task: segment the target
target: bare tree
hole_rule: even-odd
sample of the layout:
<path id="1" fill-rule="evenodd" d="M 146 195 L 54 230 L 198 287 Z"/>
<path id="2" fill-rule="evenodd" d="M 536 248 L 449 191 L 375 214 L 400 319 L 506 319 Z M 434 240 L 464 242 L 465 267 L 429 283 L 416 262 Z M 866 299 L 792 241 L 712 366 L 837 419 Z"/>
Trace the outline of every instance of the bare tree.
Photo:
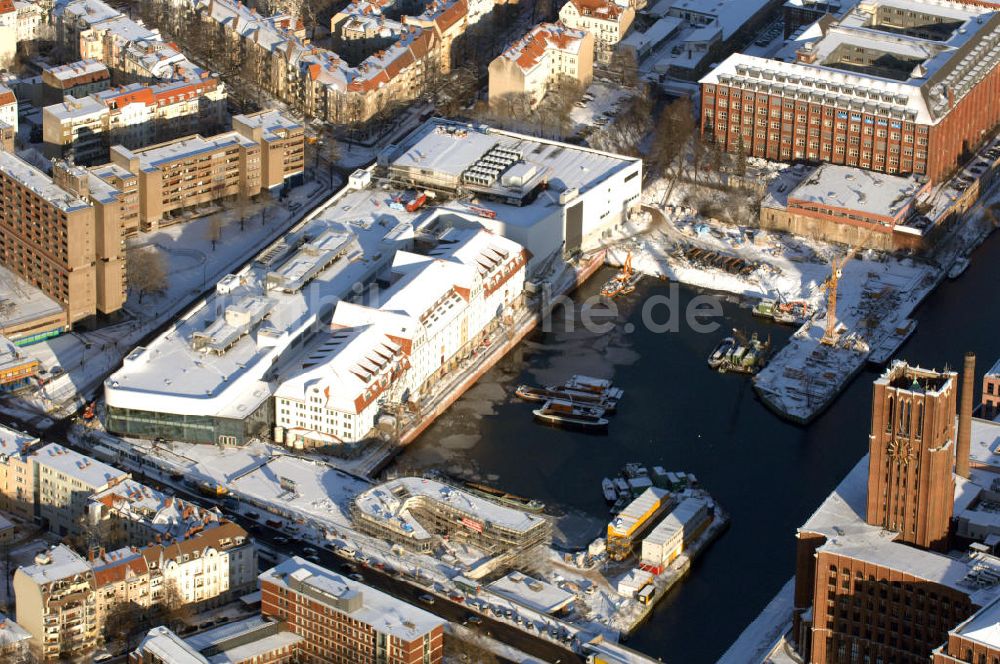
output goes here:
<path id="1" fill-rule="evenodd" d="M 695 124 L 691 102 L 686 98 L 680 98 L 668 106 L 661 115 L 656 126 L 650 151 L 650 160 L 655 169 L 666 175 L 671 167 L 685 152 L 688 143 L 691 139 L 695 130 Z"/>
<path id="2" fill-rule="evenodd" d="M 223 226 L 223 222 L 220 214 L 213 214 L 208 218 L 208 223 L 205 227 L 205 239 L 211 242 L 212 252 L 216 250 L 217 243 L 221 240 Z"/>
<path id="3" fill-rule="evenodd" d="M 175 579 L 170 579 L 163 584 L 163 594 L 160 600 L 160 608 L 163 614 L 164 622 L 173 628 L 186 623 L 193 617 L 194 613 L 192 606 L 186 601 Z"/>
<path id="4" fill-rule="evenodd" d="M 126 257 L 126 268 L 127 280 L 130 287 L 138 291 L 140 304 L 144 295 L 150 293 L 163 292 L 168 286 L 168 275 L 166 261 L 158 250 L 152 247 L 136 247 L 128 250 Z"/>
<path id="5" fill-rule="evenodd" d="M 626 87 L 632 87 L 638 84 L 639 74 L 638 61 L 634 50 L 630 48 L 616 48 L 612 54 L 609 63 L 608 68 L 611 73 L 620 84 Z"/>
<path id="6" fill-rule="evenodd" d="M 473 643 L 449 635 L 445 639 L 445 658 L 449 661 L 464 662 L 480 664 L 498 664 L 499 660 L 493 653 Z"/>

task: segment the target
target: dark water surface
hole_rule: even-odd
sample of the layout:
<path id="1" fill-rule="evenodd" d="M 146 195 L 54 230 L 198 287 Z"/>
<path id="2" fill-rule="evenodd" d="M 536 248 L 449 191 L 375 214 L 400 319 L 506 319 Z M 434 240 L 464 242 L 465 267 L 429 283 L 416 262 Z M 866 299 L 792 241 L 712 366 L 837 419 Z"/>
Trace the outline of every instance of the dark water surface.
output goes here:
<path id="1" fill-rule="evenodd" d="M 662 600 L 645 626 L 629 642 L 630 646 L 673 663 L 714 662 L 794 572 L 794 531 L 866 451 L 872 370 L 862 372 L 828 411 L 806 428 L 779 420 L 755 395 L 748 378 L 712 373 L 704 362 L 716 343 L 733 327 L 770 334 L 777 348 L 785 343 L 792 329 L 764 324 L 733 300 L 721 302 L 724 313 L 719 332 L 701 334 L 682 324 L 679 332 L 653 333 L 642 326 L 642 307 L 651 297 L 669 294 L 671 286 L 648 278 L 622 305 L 613 330 L 602 335 L 578 329 L 536 332 L 488 374 L 401 456 L 399 466 L 409 469 L 433 466 L 479 474 L 512 492 L 539 499 L 582 517 L 576 539 L 595 536 L 608 515 L 599 481 L 631 461 L 693 472 L 731 515 L 731 527 L 696 562 L 687 578 Z M 945 282 L 917 312 L 918 329 L 897 356 L 930 367 L 960 367 L 966 349 L 978 353 L 980 375 L 1000 354 L 1000 235 L 995 234 L 973 257 L 973 264 L 959 280 Z M 511 395 L 517 383 L 552 384 L 574 373 L 611 377 L 626 393 L 607 436 L 594 436 L 544 428 L 532 422 L 531 405 L 520 402 Z M 601 272 L 574 295 L 579 302 L 597 292 L 605 277 Z M 680 287 L 679 302 L 684 306 L 700 292 Z M 658 321 L 665 319 L 665 308 L 657 309 Z"/>

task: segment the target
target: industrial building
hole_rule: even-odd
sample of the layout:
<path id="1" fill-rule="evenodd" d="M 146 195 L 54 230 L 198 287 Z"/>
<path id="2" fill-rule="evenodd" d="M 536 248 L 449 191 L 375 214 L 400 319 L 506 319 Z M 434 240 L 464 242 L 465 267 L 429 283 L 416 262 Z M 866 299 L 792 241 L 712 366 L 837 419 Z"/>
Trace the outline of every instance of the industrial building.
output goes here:
<path id="1" fill-rule="evenodd" d="M 7 338 L 0 335 L 0 393 L 16 392 L 30 386 L 38 371 L 39 361 L 23 350 L 19 348 Z"/>
<path id="2" fill-rule="evenodd" d="M 552 524 L 544 517 L 503 505 L 435 480 L 417 477 L 404 477 L 380 484 L 358 495 L 351 505 L 351 514 L 355 527 L 363 533 L 390 541 L 420 553 L 430 553 L 443 542 L 442 534 L 447 534 L 450 541 L 459 541 L 494 556 L 500 556 L 512 563 L 517 556 L 539 546 L 545 547 L 551 543 Z"/>
<path id="3" fill-rule="evenodd" d="M 1000 121 L 1000 106 L 993 103 L 1000 91 L 1000 13 L 983 6 L 938 0 L 867 0 L 821 30 L 820 36 L 802 41 L 795 63 L 739 54 L 728 57 L 701 80 L 701 133 L 728 151 L 767 159 L 821 161 L 888 173 L 924 175 L 934 183 L 942 181 L 967 159 Z"/>

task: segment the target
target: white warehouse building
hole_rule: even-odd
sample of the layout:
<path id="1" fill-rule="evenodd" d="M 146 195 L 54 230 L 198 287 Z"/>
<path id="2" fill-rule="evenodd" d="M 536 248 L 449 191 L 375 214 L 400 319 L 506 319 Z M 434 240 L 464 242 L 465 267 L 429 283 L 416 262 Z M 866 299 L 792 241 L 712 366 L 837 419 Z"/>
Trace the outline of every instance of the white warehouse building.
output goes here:
<path id="1" fill-rule="evenodd" d="M 641 563 L 644 569 L 658 573 L 680 555 L 688 543 L 700 534 L 710 520 L 709 503 L 702 498 L 690 497 L 681 501 L 642 542 Z"/>

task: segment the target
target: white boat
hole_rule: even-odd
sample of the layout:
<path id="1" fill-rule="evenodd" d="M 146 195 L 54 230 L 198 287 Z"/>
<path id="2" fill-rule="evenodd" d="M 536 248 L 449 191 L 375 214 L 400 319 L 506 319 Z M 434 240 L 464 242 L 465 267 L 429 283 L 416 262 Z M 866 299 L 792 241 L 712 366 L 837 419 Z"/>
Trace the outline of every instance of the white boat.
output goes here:
<path id="1" fill-rule="evenodd" d="M 584 406 L 574 402 L 558 399 L 553 399 L 548 401 L 540 408 L 533 411 L 535 418 L 543 423 L 570 429 L 587 430 L 606 430 L 609 421 L 603 417 L 604 413 L 603 409 Z"/>
<path id="2" fill-rule="evenodd" d="M 968 267 L 970 263 L 969 258 L 960 255 L 952 264 L 947 274 L 949 279 L 957 279 Z"/>
<path id="3" fill-rule="evenodd" d="M 602 394 L 609 399 L 620 400 L 623 395 L 623 390 L 614 386 L 610 380 L 591 377 L 584 375 L 573 375 L 565 384 L 566 388 L 583 392 Z"/>
<path id="4" fill-rule="evenodd" d="M 606 500 L 609 504 L 613 504 L 618 499 L 618 494 L 613 481 L 605 477 L 602 481 L 602 489 Z"/>

